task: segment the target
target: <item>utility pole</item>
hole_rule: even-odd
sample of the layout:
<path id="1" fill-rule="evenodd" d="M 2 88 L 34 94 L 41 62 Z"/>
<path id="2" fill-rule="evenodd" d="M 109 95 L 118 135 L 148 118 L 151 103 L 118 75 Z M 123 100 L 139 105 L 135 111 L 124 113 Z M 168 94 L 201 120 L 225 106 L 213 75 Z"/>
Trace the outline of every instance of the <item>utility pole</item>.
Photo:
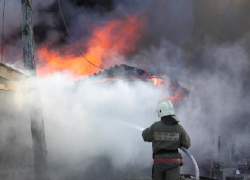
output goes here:
<path id="1" fill-rule="evenodd" d="M 214 174 L 214 165 L 215 159 L 214 146 L 214 142 L 215 144 L 214 139 L 214 131 L 211 132 L 213 132 L 212 135 L 212 151 L 211 155 L 212 155 L 211 159 L 210 172 L 210 177 L 213 178 Z"/>
<path id="2" fill-rule="evenodd" d="M 221 143 L 221 137 L 222 136 L 218 135 L 218 140 L 217 144 L 218 150 L 217 165 L 217 169 L 220 170 L 220 157 Z"/>
<path id="3" fill-rule="evenodd" d="M 29 104 L 31 124 L 31 130 L 33 146 L 34 163 L 34 167 L 36 180 L 49 180 L 49 172 L 47 158 L 47 150 L 46 146 L 45 137 L 44 125 L 43 114 L 40 105 L 40 98 L 38 90 L 37 85 L 35 84 L 32 91 L 29 95 L 32 100 L 32 104 Z M 32 0 L 21 0 L 22 8 L 22 31 L 23 53 L 24 66 L 31 74 L 31 78 L 35 78 L 37 74 L 36 72 L 36 68 L 34 56 L 34 37 L 33 33 L 32 12 Z"/>

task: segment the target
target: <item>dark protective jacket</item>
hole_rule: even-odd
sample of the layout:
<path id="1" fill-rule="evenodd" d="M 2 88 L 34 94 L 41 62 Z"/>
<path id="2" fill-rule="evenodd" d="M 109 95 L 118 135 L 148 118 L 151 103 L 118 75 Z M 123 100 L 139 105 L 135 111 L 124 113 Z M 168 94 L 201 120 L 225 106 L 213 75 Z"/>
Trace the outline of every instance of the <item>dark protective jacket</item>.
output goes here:
<path id="1" fill-rule="evenodd" d="M 156 122 L 153 124 L 148 128 L 144 130 L 142 134 L 144 141 L 151 142 L 152 142 L 152 146 L 153 152 L 156 152 L 162 150 L 177 150 L 180 146 L 184 147 L 188 149 L 189 148 L 191 144 L 190 139 L 187 133 L 183 127 L 179 124 L 178 123 L 178 118 L 175 116 L 166 116 L 161 119 L 161 121 Z"/>

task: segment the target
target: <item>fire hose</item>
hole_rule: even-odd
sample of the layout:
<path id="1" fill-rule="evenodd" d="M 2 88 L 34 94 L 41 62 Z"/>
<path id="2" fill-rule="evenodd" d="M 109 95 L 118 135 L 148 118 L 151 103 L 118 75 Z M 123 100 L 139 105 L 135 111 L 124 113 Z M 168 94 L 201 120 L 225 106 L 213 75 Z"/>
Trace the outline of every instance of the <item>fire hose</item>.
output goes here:
<path id="1" fill-rule="evenodd" d="M 195 174 L 196 180 L 199 180 L 200 175 L 198 165 L 192 154 L 185 148 L 184 147 L 180 147 L 181 150 L 185 153 L 186 153 L 186 154 L 191 160 L 195 168 Z"/>

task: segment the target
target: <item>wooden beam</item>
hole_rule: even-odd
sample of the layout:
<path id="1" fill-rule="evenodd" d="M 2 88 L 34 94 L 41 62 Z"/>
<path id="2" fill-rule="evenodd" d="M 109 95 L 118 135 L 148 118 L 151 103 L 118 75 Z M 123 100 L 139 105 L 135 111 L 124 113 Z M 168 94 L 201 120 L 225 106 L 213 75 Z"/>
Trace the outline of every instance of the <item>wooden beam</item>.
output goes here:
<path id="1" fill-rule="evenodd" d="M 0 90 L 9 91 L 30 91 L 31 89 L 23 87 L 19 85 L 5 84 L 0 84 Z"/>
<path id="2" fill-rule="evenodd" d="M 17 91 L 17 88 L 15 86 L 7 84 L 0 84 L 0 90 L 11 91 Z"/>
<path id="3" fill-rule="evenodd" d="M 0 77 L 10 81 L 20 81 L 26 79 L 27 76 L 28 78 L 28 75 L 8 65 L 1 62 L 0 63 Z"/>

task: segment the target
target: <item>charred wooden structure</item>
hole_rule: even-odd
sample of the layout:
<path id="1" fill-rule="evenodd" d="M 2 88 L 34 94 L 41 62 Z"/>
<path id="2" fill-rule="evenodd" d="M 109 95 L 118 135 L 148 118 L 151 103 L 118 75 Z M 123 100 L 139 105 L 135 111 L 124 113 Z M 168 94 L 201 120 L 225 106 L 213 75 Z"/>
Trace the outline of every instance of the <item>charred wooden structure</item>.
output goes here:
<path id="1" fill-rule="evenodd" d="M 186 84 L 177 80 L 173 80 L 166 76 L 163 77 L 147 71 L 134 67 L 123 64 L 121 65 L 116 65 L 112 67 L 107 70 L 101 71 L 99 73 L 95 73 L 92 77 L 95 77 L 101 80 L 98 82 L 110 82 L 115 81 L 119 79 L 122 79 L 128 81 L 136 81 L 140 80 L 146 82 L 150 82 L 162 89 L 167 91 L 170 93 L 170 97 L 165 97 L 169 99 L 177 106 L 184 101 L 188 99 L 190 91 L 195 91 L 194 87 Z"/>

